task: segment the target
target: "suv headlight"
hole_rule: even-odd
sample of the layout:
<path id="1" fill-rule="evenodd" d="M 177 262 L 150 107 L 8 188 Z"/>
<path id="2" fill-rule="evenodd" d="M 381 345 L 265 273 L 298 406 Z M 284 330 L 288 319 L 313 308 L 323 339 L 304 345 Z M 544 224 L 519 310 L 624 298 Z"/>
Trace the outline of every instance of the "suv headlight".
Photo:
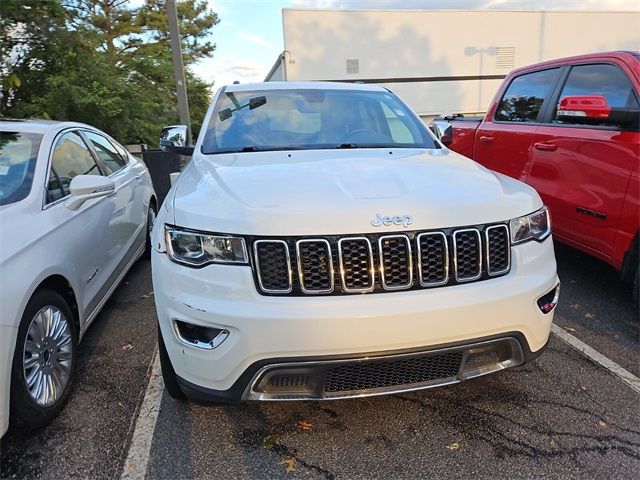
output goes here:
<path id="1" fill-rule="evenodd" d="M 512 244 L 517 244 L 531 240 L 543 241 L 551 232 L 551 223 L 547 207 L 542 207 L 541 209 L 528 215 L 510 220 L 510 226 L 511 240 Z"/>
<path id="2" fill-rule="evenodd" d="M 211 263 L 232 264 L 248 264 L 248 257 L 244 238 L 225 235 L 209 234 L 180 229 L 175 227 L 165 226 L 165 237 L 169 258 L 178 263 L 190 266 L 201 267 Z"/>

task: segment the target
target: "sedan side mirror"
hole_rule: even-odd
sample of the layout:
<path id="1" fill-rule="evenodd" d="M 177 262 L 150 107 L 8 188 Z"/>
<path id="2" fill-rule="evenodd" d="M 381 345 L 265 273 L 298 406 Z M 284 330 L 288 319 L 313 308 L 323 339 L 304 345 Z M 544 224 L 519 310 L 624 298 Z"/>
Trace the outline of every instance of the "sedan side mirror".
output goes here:
<path id="1" fill-rule="evenodd" d="M 447 146 L 451 144 L 453 140 L 453 127 L 449 122 L 445 121 L 441 121 L 437 120 L 432 123 L 431 129 L 440 142 L 444 145 Z"/>
<path id="2" fill-rule="evenodd" d="M 115 183 L 113 179 L 99 175 L 77 175 L 72 179 L 69 187 L 70 191 L 70 198 L 65 202 L 65 206 L 72 210 L 76 210 L 89 199 L 98 198 L 112 194 L 115 190 Z"/>
<path id="3" fill-rule="evenodd" d="M 159 142 L 159 146 L 161 150 L 173 152 L 181 155 L 185 155 L 189 156 L 193 154 L 194 147 L 189 144 L 189 128 L 185 125 L 171 125 L 163 128 L 161 134 Z"/>

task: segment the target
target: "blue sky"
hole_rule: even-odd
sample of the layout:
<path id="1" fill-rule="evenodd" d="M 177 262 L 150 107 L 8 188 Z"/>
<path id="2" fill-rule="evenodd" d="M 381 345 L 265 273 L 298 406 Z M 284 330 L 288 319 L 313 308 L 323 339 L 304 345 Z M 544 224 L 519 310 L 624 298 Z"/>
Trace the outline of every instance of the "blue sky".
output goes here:
<path id="1" fill-rule="evenodd" d="M 192 71 L 207 81 L 215 81 L 215 88 L 237 80 L 243 83 L 263 80 L 279 54 L 283 50 L 282 17 L 281 8 L 387 8 L 408 9 L 417 8 L 440 9 L 481 9 L 528 10 L 640 10 L 640 0 L 207 0 L 212 9 L 219 14 L 221 22 L 214 28 L 213 37 L 217 47 L 212 57 L 204 60 L 194 67 Z"/>

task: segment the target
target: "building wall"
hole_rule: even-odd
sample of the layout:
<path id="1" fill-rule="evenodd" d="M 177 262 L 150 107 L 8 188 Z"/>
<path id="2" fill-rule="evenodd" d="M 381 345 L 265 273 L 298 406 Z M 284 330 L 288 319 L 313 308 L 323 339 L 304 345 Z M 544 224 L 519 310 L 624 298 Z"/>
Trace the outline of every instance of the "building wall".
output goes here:
<path id="1" fill-rule="evenodd" d="M 395 10 L 309 10 L 283 9 L 283 20 L 286 72 L 286 80 L 334 80 L 351 81 L 362 80 L 383 85 L 401 96 L 423 117 L 445 113 L 484 112 L 505 75 L 513 68 L 559 57 L 599 51 L 640 49 L 640 12 L 546 12 Z"/>

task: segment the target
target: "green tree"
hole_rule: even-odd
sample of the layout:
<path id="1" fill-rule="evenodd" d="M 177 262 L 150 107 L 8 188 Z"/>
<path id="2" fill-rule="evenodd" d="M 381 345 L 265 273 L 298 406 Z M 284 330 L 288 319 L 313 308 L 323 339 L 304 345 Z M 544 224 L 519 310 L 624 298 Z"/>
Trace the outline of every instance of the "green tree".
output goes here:
<path id="1" fill-rule="evenodd" d="M 21 64 L 42 64 L 40 71 L 20 70 L 19 85 L 11 87 L 11 91 L 3 89 L 3 114 L 20 117 L 43 117 L 84 122 L 102 129 L 124 143 L 145 143 L 155 147 L 161 126 L 177 122 L 175 88 L 171 60 L 165 4 L 164 0 L 148 0 L 138 8 L 131 8 L 126 0 L 67 0 L 63 7 L 58 1 L 51 1 L 51 11 L 57 15 L 49 19 L 45 29 L 33 27 L 26 46 L 22 51 L 27 58 Z M 182 0 L 178 5 L 185 61 L 187 68 L 199 59 L 212 54 L 215 48 L 208 36 L 218 20 L 216 13 L 208 11 L 204 0 Z M 194 129 L 196 133 L 209 101 L 211 85 L 188 73 L 187 80 Z M 25 22 L 15 17 L 4 30 L 9 38 L 13 29 Z M 44 48 L 32 48 L 32 41 L 37 35 Z"/>

